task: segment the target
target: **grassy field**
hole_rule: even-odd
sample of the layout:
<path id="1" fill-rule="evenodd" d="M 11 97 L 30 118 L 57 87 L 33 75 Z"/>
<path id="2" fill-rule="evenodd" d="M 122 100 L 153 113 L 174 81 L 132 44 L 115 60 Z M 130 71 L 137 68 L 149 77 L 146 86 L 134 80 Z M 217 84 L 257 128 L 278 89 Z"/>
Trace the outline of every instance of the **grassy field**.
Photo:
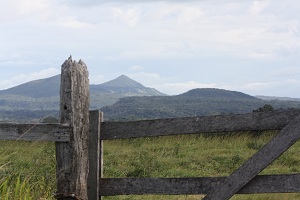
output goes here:
<path id="1" fill-rule="evenodd" d="M 132 139 L 109 141 L 104 141 L 104 177 L 185 177 L 220 176 L 230 175 L 239 165 L 252 155 L 275 135 L 274 131 L 260 135 L 243 134 L 227 136 L 222 135 L 214 137 L 195 135 Z M 52 193 L 55 192 L 55 152 L 53 143 L 37 142 L 16 142 L 0 141 L 0 200 L 13 199 L 52 199 Z M 299 166 L 300 162 L 299 151 L 300 143 L 298 142 L 270 166 L 260 174 L 293 173 L 299 173 L 300 169 Z M 265 200 L 300 199 L 300 194 L 261 194 L 257 195 L 236 195 L 231 199 L 238 200 L 258 199 Z M 154 195 L 136 196 L 126 196 L 106 197 L 105 199 L 172 199 L 187 200 L 200 199 L 201 196 L 197 195 L 163 196 Z"/>
<path id="2" fill-rule="evenodd" d="M 7 200 L 16 199 L 20 200 L 39 199 L 51 199 L 52 195 L 55 190 L 55 151 L 53 143 L 44 142 L 0 141 L 0 195 L 0 200 Z"/>

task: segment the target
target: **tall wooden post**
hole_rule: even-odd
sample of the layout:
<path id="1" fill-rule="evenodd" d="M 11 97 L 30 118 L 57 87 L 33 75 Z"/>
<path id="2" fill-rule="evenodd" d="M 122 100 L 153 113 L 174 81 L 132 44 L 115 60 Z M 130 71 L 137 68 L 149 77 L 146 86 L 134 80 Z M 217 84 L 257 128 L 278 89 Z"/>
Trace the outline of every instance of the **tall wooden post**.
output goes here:
<path id="1" fill-rule="evenodd" d="M 88 163 L 88 144 L 89 122 L 89 100 L 90 96 L 89 91 L 89 83 L 87 67 L 81 60 L 79 62 L 73 61 L 71 56 L 63 63 L 61 71 L 60 109 L 60 123 L 65 124 L 69 124 L 70 128 L 70 141 L 61 143 L 62 142 L 56 142 L 56 153 L 57 165 L 56 169 L 57 183 L 57 193 L 55 197 L 58 199 L 87 199 L 87 193 Z"/>

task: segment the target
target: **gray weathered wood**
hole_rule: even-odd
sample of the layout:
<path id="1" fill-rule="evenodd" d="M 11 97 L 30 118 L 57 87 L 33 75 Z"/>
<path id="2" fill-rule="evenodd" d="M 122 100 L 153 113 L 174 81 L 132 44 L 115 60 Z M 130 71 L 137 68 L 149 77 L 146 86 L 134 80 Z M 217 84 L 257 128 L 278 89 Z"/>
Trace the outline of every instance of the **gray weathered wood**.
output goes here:
<path id="1" fill-rule="evenodd" d="M 256 131 L 271 130 L 280 130 L 286 126 L 290 122 L 300 113 L 300 109 L 290 109 L 286 110 L 279 110 L 272 112 L 260 112 L 235 115 L 226 115 L 210 116 L 187 118 L 164 119 L 154 120 L 149 120 L 129 122 L 104 122 L 101 127 L 101 136 L 103 140 L 117 139 L 122 138 L 147 137 L 155 136 L 174 135 L 181 134 L 204 133 L 229 132 L 240 131 L 251 131 L 258 130 Z"/>
<path id="2" fill-rule="evenodd" d="M 204 177 L 200 178 L 106 178 L 100 179 L 100 194 L 104 196 L 125 195 L 138 194 L 136 195 L 147 194 L 161 194 L 166 195 L 195 194 L 206 194 L 212 191 L 215 186 L 219 183 L 223 181 L 227 177 Z M 269 193 L 285 193 L 300 192 L 300 174 L 295 174 L 291 175 L 267 175 L 257 176 L 243 188 L 237 192 L 240 194 Z"/>
<path id="3" fill-rule="evenodd" d="M 66 123 L 70 125 L 71 132 L 70 133 L 70 142 L 57 142 L 56 147 L 57 169 L 56 168 L 57 182 L 57 199 L 69 199 L 58 194 L 76 194 L 76 196 L 87 200 L 87 188 L 88 166 L 88 143 L 89 121 L 89 84 L 87 66 L 80 60 L 78 63 L 70 58 L 63 63 L 61 73 L 61 88 L 60 95 L 61 93 L 60 106 L 60 123 Z"/>
<path id="4" fill-rule="evenodd" d="M 96 200 L 100 198 L 99 195 L 99 180 L 101 177 L 102 173 L 102 163 L 100 159 L 104 156 L 102 156 L 103 148 L 102 142 L 100 139 L 100 131 L 101 127 L 100 127 L 103 117 L 103 113 L 97 110 L 95 111 L 90 111 L 90 118 L 89 123 L 90 121 L 89 142 L 89 165 L 88 186 L 88 199 L 92 200 Z"/>
<path id="5" fill-rule="evenodd" d="M 230 198 L 237 192 L 257 175 L 283 153 L 291 146 L 300 138 L 300 114 L 295 119 L 288 124 L 279 134 L 270 141 L 255 154 L 249 159 L 244 163 L 234 172 L 227 178 L 212 190 L 204 199 L 209 200 L 225 200 Z"/>
<path id="6" fill-rule="evenodd" d="M 70 130 L 68 125 L 60 124 L 26 124 L 6 123 L 0 123 L 0 140 L 13 140 L 34 141 L 56 141 L 65 142 L 69 141 L 69 132 Z"/>
<path id="7" fill-rule="evenodd" d="M 103 151 L 104 153 L 103 146 L 103 142 L 101 134 L 101 128 L 100 130 L 100 151 L 99 153 L 100 155 L 98 159 L 99 161 L 99 178 L 98 183 L 96 187 L 98 187 L 100 183 L 100 180 L 103 176 L 103 172 L 104 168 L 103 163 Z M 104 118 L 104 114 L 102 111 L 100 114 L 100 119 L 101 123 L 103 122 Z M 98 192 L 99 196 L 99 199 L 102 200 L 103 198 L 100 194 L 99 190 L 98 189 L 99 194 Z"/>

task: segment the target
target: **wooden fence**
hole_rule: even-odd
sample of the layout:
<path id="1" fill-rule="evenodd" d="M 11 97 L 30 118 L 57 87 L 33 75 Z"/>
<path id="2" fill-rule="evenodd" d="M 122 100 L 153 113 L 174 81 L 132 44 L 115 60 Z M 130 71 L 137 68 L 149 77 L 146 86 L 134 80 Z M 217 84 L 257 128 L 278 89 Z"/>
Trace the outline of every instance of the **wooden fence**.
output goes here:
<path id="1" fill-rule="evenodd" d="M 56 154 L 57 164 L 56 168 L 57 184 L 57 192 L 55 196 L 58 199 L 99 199 L 103 196 L 138 194 L 207 194 L 203 199 L 219 200 L 228 199 L 237 193 L 249 194 L 254 193 L 279 193 L 300 192 L 300 174 L 280 175 L 257 175 L 298 140 L 300 136 L 300 109 L 295 109 L 234 115 L 226 115 L 186 118 L 151 120 L 128 122 L 103 122 L 103 114 L 99 111 L 89 111 L 89 88 L 87 67 L 82 61 L 76 62 L 69 58 L 62 66 L 60 124 L 22 124 L 0 123 L 0 140 L 56 141 Z M 248 131 L 263 131 L 266 130 L 282 130 L 276 136 L 228 177 L 167 178 L 103 178 L 103 140 L 174 135 L 207 133 L 211 134 L 223 132 Z"/>

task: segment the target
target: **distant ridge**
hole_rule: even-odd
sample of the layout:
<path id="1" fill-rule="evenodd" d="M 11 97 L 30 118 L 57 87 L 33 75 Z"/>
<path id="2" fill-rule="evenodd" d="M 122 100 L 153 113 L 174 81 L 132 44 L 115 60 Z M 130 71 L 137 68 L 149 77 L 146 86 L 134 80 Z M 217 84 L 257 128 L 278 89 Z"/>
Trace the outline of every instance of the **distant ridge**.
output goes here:
<path id="1" fill-rule="evenodd" d="M 115 120 L 118 121 L 143 120 L 150 119 L 169 118 L 186 117 L 201 116 L 227 114 L 237 114 L 253 112 L 255 110 L 268 104 L 272 106 L 275 109 L 296 108 L 300 108 L 300 102 L 274 101 L 265 101 L 247 94 L 241 92 L 212 88 L 196 88 L 179 95 L 170 96 L 130 97 L 123 98 L 113 105 L 101 108 L 105 115 L 106 120 L 111 121 Z"/>
<path id="2" fill-rule="evenodd" d="M 199 97 L 212 98 L 216 98 L 237 99 L 250 99 L 252 100 L 257 98 L 241 92 L 225 90 L 224 89 L 208 88 L 196 88 L 198 89 L 193 89 L 185 93 L 179 95 L 177 96 L 188 97 Z"/>
<path id="3" fill-rule="evenodd" d="M 300 101 L 300 98 L 296 98 L 284 97 L 268 96 L 256 95 L 258 96 L 254 96 L 257 98 L 268 101 L 276 100 L 281 101 Z"/>
<path id="4" fill-rule="evenodd" d="M 247 94 L 239 92 L 220 89 L 208 88 L 197 88 L 199 89 L 194 89 L 179 95 L 170 96 L 130 97 L 123 98 L 113 105 L 101 108 L 104 113 L 107 120 L 118 120 L 123 121 L 143 119 L 172 118 L 211 115 L 215 115 L 233 113 L 244 113 L 251 112 L 255 109 L 264 105 L 265 101 L 256 98 Z"/>
<path id="5" fill-rule="evenodd" d="M 5 90 L 0 90 L 0 95 L 15 95 L 36 98 L 48 97 L 59 96 L 60 80 L 61 75 L 57 75 L 49 78 L 41 79 L 40 79 L 28 82 Z"/>

